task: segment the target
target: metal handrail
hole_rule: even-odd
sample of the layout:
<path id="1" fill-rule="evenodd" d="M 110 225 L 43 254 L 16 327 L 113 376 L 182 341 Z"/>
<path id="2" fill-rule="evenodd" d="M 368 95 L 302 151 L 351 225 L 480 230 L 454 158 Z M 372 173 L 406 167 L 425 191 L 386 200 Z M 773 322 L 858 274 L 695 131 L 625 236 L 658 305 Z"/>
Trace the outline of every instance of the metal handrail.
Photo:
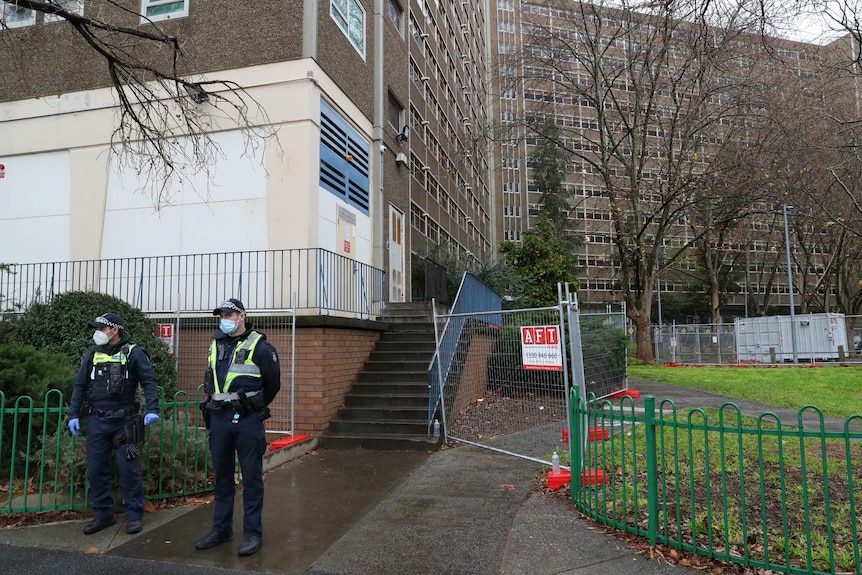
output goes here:
<path id="1" fill-rule="evenodd" d="M 437 343 L 434 354 L 429 364 L 429 400 L 427 422 L 430 429 L 438 404 L 442 404 L 442 388 L 451 368 L 457 345 L 465 322 L 463 317 L 454 327 L 450 321 L 453 315 L 476 313 L 497 312 L 502 310 L 502 297 L 471 273 L 464 272 L 459 288 L 442 332 L 438 334 L 436 303 L 432 304 L 434 317 L 435 335 Z M 445 425 L 445 412 L 443 416 Z"/>

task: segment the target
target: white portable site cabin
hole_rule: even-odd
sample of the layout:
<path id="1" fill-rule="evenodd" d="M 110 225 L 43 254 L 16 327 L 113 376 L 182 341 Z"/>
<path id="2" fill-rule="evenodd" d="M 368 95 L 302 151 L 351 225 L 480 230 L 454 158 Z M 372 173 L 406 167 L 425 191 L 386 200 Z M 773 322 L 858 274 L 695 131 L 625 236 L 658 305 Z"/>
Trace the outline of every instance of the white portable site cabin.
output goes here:
<path id="1" fill-rule="evenodd" d="M 736 330 L 737 358 L 738 363 L 780 363 L 793 361 L 793 334 L 790 316 L 766 316 L 762 317 L 737 318 L 735 322 Z M 848 345 L 844 315 L 836 313 L 794 315 L 794 321 L 796 333 L 796 354 L 798 361 L 810 362 L 839 360 L 839 348 L 843 349 L 845 356 L 851 351 Z"/>

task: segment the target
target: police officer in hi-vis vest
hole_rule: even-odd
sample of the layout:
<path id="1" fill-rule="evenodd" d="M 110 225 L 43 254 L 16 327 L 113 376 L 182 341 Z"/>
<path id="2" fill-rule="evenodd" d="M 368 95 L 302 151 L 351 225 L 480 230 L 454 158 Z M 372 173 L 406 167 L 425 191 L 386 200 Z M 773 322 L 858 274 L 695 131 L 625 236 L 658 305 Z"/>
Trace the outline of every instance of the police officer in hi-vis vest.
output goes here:
<path id="1" fill-rule="evenodd" d="M 125 333 L 123 320 L 117 314 L 105 313 L 87 324 L 96 330 L 93 336 L 95 344 L 83 357 L 75 382 L 70 402 L 68 428 L 73 435 L 79 436 L 81 432 L 80 417 L 87 417 L 86 444 L 89 483 L 93 501 L 94 519 L 84 527 L 84 534 L 93 534 L 115 523 L 112 489 L 113 477 L 110 455 L 114 452 L 122 488 L 128 534 L 141 532 L 145 500 L 142 475 L 138 459 L 137 443 L 143 440 L 143 426 L 159 421 L 157 380 L 147 352 L 141 347 L 131 342 Z M 146 407 L 142 415 L 136 397 L 138 385 L 143 389 Z"/>
<path id="2" fill-rule="evenodd" d="M 240 300 L 231 298 L 212 311 L 214 315 L 220 316 L 220 327 L 211 341 L 205 384 L 206 399 L 201 405 L 208 432 L 215 479 L 215 498 L 212 531 L 195 543 L 195 547 L 201 551 L 231 540 L 233 532 L 235 457 L 239 460 L 243 486 L 243 541 L 237 550 L 240 556 L 252 555 L 260 548 L 262 535 L 262 512 L 264 495 L 263 474 L 263 458 L 267 445 L 263 421 L 270 416 L 268 405 L 272 402 L 280 388 L 280 368 L 277 352 L 264 335 L 247 323 L 244 305 Z"/>

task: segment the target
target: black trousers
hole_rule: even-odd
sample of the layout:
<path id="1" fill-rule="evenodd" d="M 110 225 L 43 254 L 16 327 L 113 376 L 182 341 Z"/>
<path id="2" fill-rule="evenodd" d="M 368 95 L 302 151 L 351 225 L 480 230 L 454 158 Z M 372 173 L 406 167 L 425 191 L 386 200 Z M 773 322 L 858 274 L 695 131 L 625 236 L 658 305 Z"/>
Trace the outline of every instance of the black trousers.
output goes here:
<path id="1" fill-rule="evenodd" d="M 264 424 L 255 413 L 234 419 L 234 411 L 228 408 L 210 413 L 209 442 L 212 455 L 215 480 L 215 499 L 213 523 L 213 530 L 224 533 L 233 532 L 233 514 L 236 489 L 235 478 L 235 459 L 239 461 L 243 485 L 242 495 L 243 501 L 243 536 L 262 536 L 262 515 L 264 495 L 263 474 L 263 457 L 267 447 Z"/>
<path id="2" fill-rule="evenodd" d="M 114 516 L 114 501 L 112 493 L 113 473 L 111 462 L 111 454 L 116 451 L 115 457 L 123 494 L 126 520 L 142 520 L 145 502 L 142 474 L 137 456 L 131 459 L 127 459 L 124 448 L 115 449 L 116 436 L 123 433 L 126 423 L 130 418 L 111 420 L 95 415 L 89 415 L 86 436 L 88 475 L 92 497 L 94 515 L 96 520 L 107 520 Z"/>

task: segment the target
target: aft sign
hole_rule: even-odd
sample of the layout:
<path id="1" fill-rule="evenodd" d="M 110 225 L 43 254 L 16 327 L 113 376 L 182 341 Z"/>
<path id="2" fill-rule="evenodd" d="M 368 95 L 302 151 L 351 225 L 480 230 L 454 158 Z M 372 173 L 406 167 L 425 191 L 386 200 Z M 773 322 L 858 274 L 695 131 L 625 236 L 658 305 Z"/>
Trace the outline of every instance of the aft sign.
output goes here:
<path id="1" fill-rule="evenodd" d="M 523 368 L 530 370 L 546 370 L 563 371 L 562 353 L 559 334 L 559 326 L 553 326 L 521 326 L 521 335 Z"/>
<path id="2" fill-rule="evenodd" d="M 174 325 L 170 323 L 158 323 L 158 332 L 159 338 L 167 344 L 169 349 L 169 353 L 173 356 L 174 344 Z"/>

